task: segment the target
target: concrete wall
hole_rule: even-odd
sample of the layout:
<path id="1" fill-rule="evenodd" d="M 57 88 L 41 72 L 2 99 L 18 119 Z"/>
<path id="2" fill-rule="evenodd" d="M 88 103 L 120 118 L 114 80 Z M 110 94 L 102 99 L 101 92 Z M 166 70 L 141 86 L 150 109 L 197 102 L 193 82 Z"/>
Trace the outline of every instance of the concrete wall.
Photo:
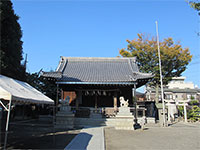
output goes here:
<path id="1" fill-rule="evenodd" d="M 189 88 L 190 89 L 194 89 L 195 87 L 193 83 L 191 82 L 185 82 L 186 77 L 175 77 L 167 84 L 169 85 L 167 85 L 169 89 L 179 88 L 180 89 L 185 89 Z"/>

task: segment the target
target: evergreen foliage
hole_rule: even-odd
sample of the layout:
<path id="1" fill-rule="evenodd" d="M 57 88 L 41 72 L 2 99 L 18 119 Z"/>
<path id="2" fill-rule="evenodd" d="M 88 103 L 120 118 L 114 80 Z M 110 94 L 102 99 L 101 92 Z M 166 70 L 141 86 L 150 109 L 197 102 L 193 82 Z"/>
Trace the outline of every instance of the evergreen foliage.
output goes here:
<path id="1" fill-rule="evenodd" d="M 22 46 L 23 42 L 21 41 L 22 33 L 20 25 L 18 22 L 19 17 L 15 14 L 13 9 L 12 2 L 9 0 L 2 0 L 4 1 L 0 1 L 0 15 L 1 33 L 0 38 L 1 36 L 0 47 L 0 74 L 21 80 L 25 80 L 25 67 L 21 64 L 22 56 Z"/>
<path id="2" fill-rule="evenodd" d="M 191 111 L 190 109 L 188 113 L 188 117 L 191 121 L 195 121 L 193 122 L 200 120 L 200 107 L 196 106 L 198 105 L 193 105 Z"/>
<path id="3" fill-rule="evenodd" d="M 178 106 L 178 109 L 181 116 L 184 116 L 184 107 L 182 106 Z"/>
<path id="4" fill-rule="evenodd" d="M 189 103 L 189 105 L 191 108 L 188 112 L 188 118 L 192 121 L 196 121 L 200 120 L 200 106 L 199 108 L 200 104 L 199 106 L 199 101 L 194 99 L 193 97 L 192 99 Z"/>
<path id="5" fill-rule="evenodd" d="M 197 10 L 199 16 L 200 14 L 200 0 L 192 0 L 194 1 L 189 1 L 189 5 L 196 10 Z M 200 32 L 197 32 L 197 35 L 200 36 Z"/>
<path id="6" fill-rule="evenodd" d="M 57 89 L 56 85 L 54 81 L 47 80 L 47 79 L 39 75 L 39 73 L 35 72 L 37 73 L 31 73 L 33 74 L 27 73 L 26 74 L 26 82 L 28 83 L 35 88 L 50 98 L 54 100 L 56 100 L 56 97 Z"/>
<path id="7" fill-rule="evenodd" d="M 194 1 L 189 1 L 190 6 L 196 10 L 197 10 L 199 15 L 200 15 L 200 1 L 198 0 L 192 0 Z"/>
<path id="8" fill-rule="evenodd" d="M 189 103 L 189 105 L 198 105 L 199 103 L 199 101 L 197 100 L 191 100 Z"/>
<path id="9" fill-rule="evenodd" d="M 187 109 L 187 117 L 190 121 L 194 122 L 196 121 L 200 121 L 200 109 L 199 104 L 200 104 L 198 100 L 195 100 L 193 97 L 192 99 L 189 103 L 188 102 L 189 106 Z M 184 116 L 184 107 L 182 106 L 178 106 L 178 108 L 179 112 L 182 117 Z"/>

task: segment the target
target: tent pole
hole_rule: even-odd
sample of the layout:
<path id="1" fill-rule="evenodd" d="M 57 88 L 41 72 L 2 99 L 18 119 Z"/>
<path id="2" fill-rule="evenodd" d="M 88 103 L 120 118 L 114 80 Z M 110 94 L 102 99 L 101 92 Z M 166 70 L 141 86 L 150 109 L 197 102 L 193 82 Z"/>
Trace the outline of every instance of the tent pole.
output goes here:
<path id="1" fill-rule="evenodd" d="M 55 141 L 56 141 L 55 138 L 55 103 L 53 106 L 53 140 L 54 146 L 56 144 Z"/>
<path id="2" fill-rule="evenodd" d="M 0 99 L 0 103 L 7 112 L 8 110 L 7 108 L 1 101 Z"/>
<path id="3" fill-rule="evenodd" d="M 11 106 L 12 96 L 9 103 L 9 107 L 7 115 L 6 129 L 5 136 L 4 145 L 4 149 L 6 150 L 7 140 L 7 138 L 8 134 L 7 136 L 8 132 L 9 119 L 10 117 Z"/>

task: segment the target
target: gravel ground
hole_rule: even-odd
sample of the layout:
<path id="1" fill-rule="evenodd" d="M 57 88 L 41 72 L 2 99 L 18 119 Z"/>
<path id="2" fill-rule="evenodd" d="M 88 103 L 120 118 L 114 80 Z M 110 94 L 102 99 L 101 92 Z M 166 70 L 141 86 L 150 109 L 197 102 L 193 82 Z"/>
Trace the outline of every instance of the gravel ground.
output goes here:
<path id="1" fill-rule="evenodd" d="M 183 123 L 177 123 L 173 125 L 165 128 L 157 127 L 146 128 L 145 130 L 139 130 L 139 129 L 134 131 L 120 130 L 116 130 L 113 128 L 105 128 L 106 148 L 106 150 L 199 150 L 200 148 L 200 123 L 187 124 Z"/>

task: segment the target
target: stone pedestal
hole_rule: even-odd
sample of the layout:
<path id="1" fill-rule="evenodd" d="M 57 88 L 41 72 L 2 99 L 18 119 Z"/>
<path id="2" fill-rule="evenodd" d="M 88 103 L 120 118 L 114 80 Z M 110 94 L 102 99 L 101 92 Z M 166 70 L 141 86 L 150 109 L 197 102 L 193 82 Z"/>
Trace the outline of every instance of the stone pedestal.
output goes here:
<path id="1" fill-rule="evenodd" d="M 163 127 L 163 126 L 167 127 L 167 116 L 166 118 L 167 114 L 166 112 L 168 111 L 165 109 L 165 115 L 164 113 L 165 120 L 165 124 L 164 126 L 163 113 L 163 109 L 162 108 L 158 108 L 159 122 L 160 126 Z"/>
<path id="2" fill-rule="evenodd" d="M 116 116 L 116 122 L 115 129 L 128 130 L 134 130 L 133 124 L 134 118 L 134 117 L 130 111 L 130 107 L 128 107 L 128 99 L 126 102 L 123 97 L 120 97 L 120 106 L 122 106 L 118 108 L 118 112 Z"/>
<path id="3" fill-rule="evenodd" d="M 155 117 L 147 117 L 146 119 L 148 124 L 149 123 L 155 124 L 156 122 Z"/>
<path id="4" fill-rule="evenodd" d="M 118 110 L 119 110 L 116 116 L 118 118 L 124 117 L 127 118 L 131 118 L 129 117 L 133 118 L 132 112 L 131 114 L 130 111 L 130 107 L 119 107 Z"/>
<path id="5" fill-rule="evenodd" d="M 56 127 L 59 128 L 73 129 L 74 127 L 74 115 L 71 111 L 71 107 L 67 105 L 62 105 L 64 106 L 61 106 L 60 110 L 56 115 Z"/>
<path id="6" fill-rule="evenodd" d="M 91 117 L 89 118 L 98 119 L 102 118 L 102 114 L 96 113 L 91 113 L 90 116 Z"/>
<path id="7" fill-rule="evenodd" d="M 118 130 L 134 130 L 133 123 L 133 118 L 116 118 L 117 120 L 116 119 L 115 129 Z"/>

